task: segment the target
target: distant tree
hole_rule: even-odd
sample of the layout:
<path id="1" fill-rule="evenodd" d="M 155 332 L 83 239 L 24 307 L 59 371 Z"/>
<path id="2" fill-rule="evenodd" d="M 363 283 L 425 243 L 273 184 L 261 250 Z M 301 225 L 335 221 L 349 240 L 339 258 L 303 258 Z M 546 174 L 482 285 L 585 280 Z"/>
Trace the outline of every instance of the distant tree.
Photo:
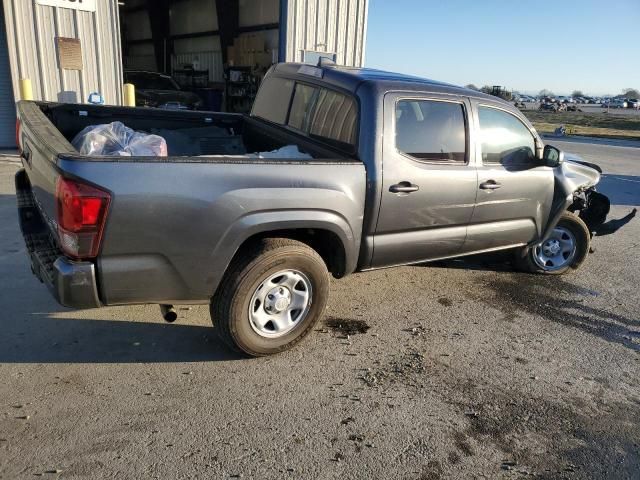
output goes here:
<path id="1" fill-rule="evenodd" d="M 469 84 L 465 86 L 467 87 L 466 88 L 477 91 L 479 90 L 477 86 L 473 84 Z"/>
<path id="2" fill-rule="evenodd" d="M 539 91 L 539 96 L 546 97 L 554 97 L 555 95 L 552 91 L 545 89 L 543 89 Z"/>
<path id="3" fill-rule="evenodd" d="M 622 90 L 622 95 L 626 98 L 640 98 L 640 92 L 636 89 L 630 88 L 626 88 Z"/>
<path id="4" fill-rule="evenodd" d="M 507 91 L 504 87 L 498 86 L 495 87 L 487 85 L 484 85 L 480 90 L 481 92 L 492 95 L 496 96 L 505 100 L 511 100 L 513 96 L 511 92 Z"/>
<path id="5" fill-rule="evenodd" d="M 585 96 L 583 92 L 580 90 L 574 90 L 571 96 L 574 98 L 580 97 L 584 97 Z"/>

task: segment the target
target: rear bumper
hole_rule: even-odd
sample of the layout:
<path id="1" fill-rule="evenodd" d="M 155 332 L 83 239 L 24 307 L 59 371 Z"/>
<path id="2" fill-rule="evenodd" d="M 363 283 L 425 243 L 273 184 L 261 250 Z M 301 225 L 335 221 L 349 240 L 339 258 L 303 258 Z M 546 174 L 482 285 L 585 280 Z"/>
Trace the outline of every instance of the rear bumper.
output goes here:
<path id="1" fill-rule="evenodd" d="M 45 284 L 57 302 L 64 306 L 77 309 L 94 308 L 102 306 L 99 300 L 96 283 L 95 266 L 89 262 L 73 262 L 62 256 L 57 258 L 53 263 L 42 263 L 38 254 L 34 252 L 31 256 L 32 270 L 36 276 Z"/>
<path id="2" fill-rule="evenodd" d="M 99 299 L 96 278 L 95 265 L 90 262 L 74 262 L 64 256 L 51 237 L 49 228 L 36 205 L 33 196 L 25 171 L 21 169 L 16 175 L 16 190 L 20 225 L 30 259 L 32 271 L 39 280 L 45 284 L 57 302 L 66 307 L 83 309 L 88 308 L 94 308 L 102 306 Z"/>

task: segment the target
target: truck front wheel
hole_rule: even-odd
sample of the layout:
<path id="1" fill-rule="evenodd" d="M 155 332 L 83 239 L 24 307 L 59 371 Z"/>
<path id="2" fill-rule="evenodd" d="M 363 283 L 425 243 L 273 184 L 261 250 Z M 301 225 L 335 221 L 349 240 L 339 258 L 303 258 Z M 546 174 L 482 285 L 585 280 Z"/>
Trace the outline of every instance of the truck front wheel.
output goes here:
<path id="1" fill-rule="evenodd" d="M 590 248 L 590 233 L 585 223 L 576 215 L 569 212 L 565 212 L 549 237 L 543 242 L 532 247 L 523 248 L 516 252 L 516 264 L 521 270 L 533 273 L 560 274 L 579 268 L 586 258 Z"/>
<path id="2" fill-rule="evenodd" d="M 211 304 L 210 311 L 213 323 L 221 339 L 232 348 L 253 356 L 263 356 L 278 353 L 293 347 L 309 333 L 322 315 L 326 306 L 329 289 L 329 278 L 326 265 L 317 252 L 305 244 L 294 240 L 277 238 L 261 240 L 240 252 L 234 260 Z"/>

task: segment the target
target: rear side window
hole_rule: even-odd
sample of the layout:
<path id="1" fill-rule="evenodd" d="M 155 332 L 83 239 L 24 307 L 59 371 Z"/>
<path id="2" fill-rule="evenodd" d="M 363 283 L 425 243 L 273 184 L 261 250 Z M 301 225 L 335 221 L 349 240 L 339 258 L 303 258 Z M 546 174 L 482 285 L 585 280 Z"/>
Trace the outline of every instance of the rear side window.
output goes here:
<path id="1" fill-rule="evenodd" d="M 463 105 L 459 103 L 430 100 L 400 100 L 396 106 L 396 147 L 399 151 L 419 160 L 452 163 L 465 163 L 467 158 L 466 126 L 464 109 Z"/>
<path id="2" fill-rule="evenodd" d="M 286 124 L 288 110 L 291 97 L 294 87 L 294 81 L 276 77 L 268 76 L 261 84 L 260 89 L 253 106 L 252 115 L 259 117 L 274 123 L 282 125 Z"/>

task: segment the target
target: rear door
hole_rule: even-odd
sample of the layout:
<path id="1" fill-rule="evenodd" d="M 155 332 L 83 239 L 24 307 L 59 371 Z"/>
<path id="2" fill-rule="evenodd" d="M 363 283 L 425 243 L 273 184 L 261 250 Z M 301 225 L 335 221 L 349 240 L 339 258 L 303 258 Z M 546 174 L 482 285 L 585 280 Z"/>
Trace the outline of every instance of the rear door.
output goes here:
<path id="1" fill-rule="evenodd" d="M 456 255 L 461 250 L 476 199 L 477 179 L 474 163 L 474 153 L 471 149 L 470 104 L 466 98 L 444 95 L 429 95 L 397 92 L 387 94 L 384 99 L 383 184 L 380 209 L 375 236 L 372 268 L 411 263 Z"/>
<path id="2" fill-rule="evenodd" d="M 554 179 L 552 168 L 543 165 L 535 157 L 535 135 L 524 122 L 514 113 L 495 105 L 474 102 L 477 124 L 477 132 L 476 157 L 478 161 L 478 194 L 475 208 L 463 249 L 464 252 L 475 252 L 525 244 L 538 238 L 547 220 L 553 199 Z"/>

